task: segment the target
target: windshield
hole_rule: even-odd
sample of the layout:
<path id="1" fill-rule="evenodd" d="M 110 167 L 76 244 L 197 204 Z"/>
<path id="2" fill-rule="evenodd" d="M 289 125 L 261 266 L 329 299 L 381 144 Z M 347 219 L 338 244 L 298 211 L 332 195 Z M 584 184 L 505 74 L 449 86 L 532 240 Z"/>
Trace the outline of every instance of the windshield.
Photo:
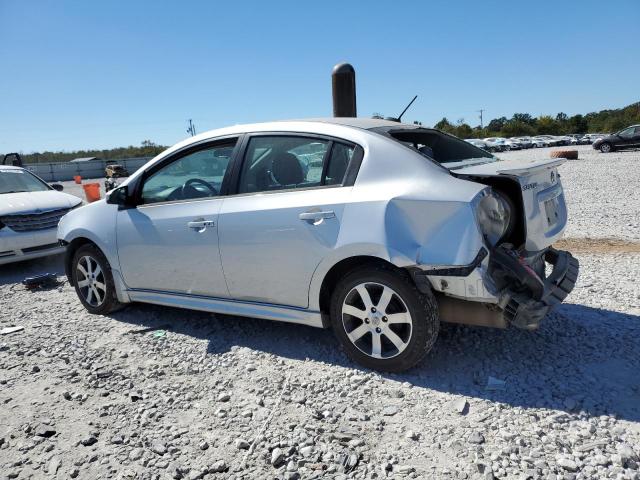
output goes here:
<path id="1" fill-rule="evenodd" d="M 382 127 L 384 128 L 371 130 L 384 134 L 398 141 L 408 147 L 450 169 L 472 164 L 493 162 L 499 160 L 486 151 L 456 137 L 434 129 L 418 128 L 406 128 Z"/>
<path id="2" fill-rule="evenodd" d="M 25 170 L 0 170 L 0 194 L 16 193 L 21 192 L 34 192 L 51 190 L 50 189 L 47 184 Z"/>

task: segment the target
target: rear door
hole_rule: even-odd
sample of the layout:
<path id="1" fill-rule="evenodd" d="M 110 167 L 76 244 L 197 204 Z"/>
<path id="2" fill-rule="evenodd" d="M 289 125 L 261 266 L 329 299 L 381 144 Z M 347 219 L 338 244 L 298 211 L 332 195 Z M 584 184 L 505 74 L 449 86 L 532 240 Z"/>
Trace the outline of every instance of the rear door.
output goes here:
<path id="1" fill-rule="evenodd" d="M 311 135 L 281 134 L 261 134 L 250 137 L 244 152 L 242 164 L 236 173 L 237 194 L 226 197 L 219 216 L 220 251 L 225 277 L 232 298 L 304 308 L 308 306 L 308 292 L 313 272 L 321 261 L 335 246 L 339 236 L 344 207 L 350 196 L 362 149 L 350 143 Z"/>

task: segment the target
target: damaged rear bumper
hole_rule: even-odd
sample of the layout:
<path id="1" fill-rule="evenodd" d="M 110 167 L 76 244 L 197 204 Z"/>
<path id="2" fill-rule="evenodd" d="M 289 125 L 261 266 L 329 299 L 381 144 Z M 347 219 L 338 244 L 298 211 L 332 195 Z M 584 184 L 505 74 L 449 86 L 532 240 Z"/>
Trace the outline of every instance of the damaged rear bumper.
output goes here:
<path id="1" fill-rule="evenodd" d="M 531 265 L 527 263 L 513 251 L 501 246 L 492 252 L 489 270 L 497 284 L 507 282 L 500 298 L 500 304 L 503 309 L 503 315 L 508 323 L 520 328 L 529 329 L 536 329 L 542 320 L 551 309 L 563 301 L 573 289 L 577 280 L 579 271 L 579 261 L 568 252 L 549 248 L 545 251 L 542 257 L 545 263 L 552 265 L 552 272 L 547 276 L 538 274 Z"/>
<path id="2" fill-rule="evenodd" d="M 453 272 L 437 271 L 437 276 L 431 276 L 429 271 L 412 271 L 414 278 L 419 289 L 431 288 L 444 294 L 437 295 L 442 321 L 456 323 L 504 328 L 511 324 L 519 328 L 532 330 L 537 328 L 542 320 L 553 307 L 562 302 L 573 289 L 577 280 L 579 269 L 579 261 L 568 252 L 550 248 L 527 260 L 506 245 L 492 249 L 488 259 L 481 258 L 481 265 L 474 265 L 474 270 L 469 276 L 462 278 Z M 456 281 L 465 286 L 468 294 L 470 284 L 482 283 L 485 298 L 457 295 L 452 295 Z M 545 275 L 546 263 L 552 267 L 549 274 Z M 442 287 L 445 276 L 447 287 Z M 465 292 L 464 286 L 457 291 Z"/>

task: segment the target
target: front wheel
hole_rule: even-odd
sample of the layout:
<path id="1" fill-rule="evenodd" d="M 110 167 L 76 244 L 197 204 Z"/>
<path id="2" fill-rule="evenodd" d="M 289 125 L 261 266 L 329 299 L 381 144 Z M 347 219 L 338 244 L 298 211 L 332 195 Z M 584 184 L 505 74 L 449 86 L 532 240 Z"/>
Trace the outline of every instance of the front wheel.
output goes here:
<path id="1" fill-rule="evenodd" d="M 331 319 L 334 332 L 350 358 L 366 367 L 389 372 L 401 372 L 414 366 L 430 351 L 436 341 L 439 329 L 439 318 L 437 305 L 433 294 L 420 292 L 407 274 L 378 266 L 370 266 L 358 269 L 348 274 L 339 282 L 332 296 L 331 311 Z"/>
<path id="2" fill-rule="evenodd" d="M 602 153 L 608 153 L 612 151 L 612 147 L 611 144 L 607 143 L 602 143 L 599 148 Z"/>
<path id="3" fill-rule="evenodd" d="M 75 252 L 72 263 L 72 280 L 77 294 L 84 307 L 92 314 L 107 314 L 116 310 L 123 306 L 117 299 L 115 288 L 110 266 L 104 254 L 95 246 L 90 243 L 82 246 Z"/>

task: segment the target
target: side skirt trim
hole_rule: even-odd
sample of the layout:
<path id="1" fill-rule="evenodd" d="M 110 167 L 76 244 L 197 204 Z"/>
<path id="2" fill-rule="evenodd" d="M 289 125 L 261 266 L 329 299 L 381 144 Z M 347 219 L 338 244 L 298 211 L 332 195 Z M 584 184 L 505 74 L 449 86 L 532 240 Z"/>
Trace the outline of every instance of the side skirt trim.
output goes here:
<path id="1" fill-rule="evenodd" d="M 132 301 L 161 305 L 217 313 L 242 316 L 294 323 L 320 328 L 324 327 L 320 312 L 312 311 L 303 308 L 289 307 L 257 302 L 250 302 L 197 295 L 181 294 L 139 289 L 130 289 L 126 291 Z"/>

